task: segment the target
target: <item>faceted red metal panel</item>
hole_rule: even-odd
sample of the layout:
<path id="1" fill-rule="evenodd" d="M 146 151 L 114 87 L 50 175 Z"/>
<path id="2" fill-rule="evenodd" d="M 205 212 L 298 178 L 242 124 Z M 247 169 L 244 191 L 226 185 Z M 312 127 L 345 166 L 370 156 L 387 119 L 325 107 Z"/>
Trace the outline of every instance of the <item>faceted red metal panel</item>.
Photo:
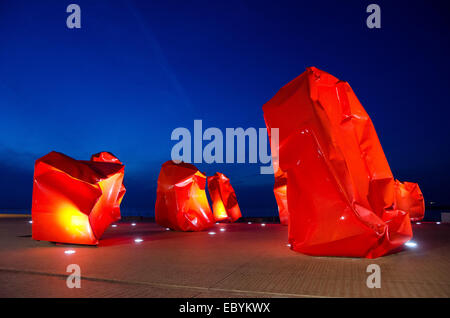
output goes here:
<path id="1" fill-rule="evenodd" d="M 222 221 L 225 222 L 234 222 L 242 216 L 237 200 L 235 192 L 231 184 L 229 179 L 223 173 L 216 172 L 216 174 L 207 178 L 208 184 L 208 188 L 210 196 L 212 200 L 213 212 L 214 218 L 216 222 Z"/>
<path id="2" fill-rule="evenodd" d="M 206 176 L 197 169 L 194 165 L 186 163 L 181 163 L 177 164 L 172 161 L 167 161 L 162 166 L 158 179 L 157 192 L 157 196 L 155 208 L 155 221 L 160 225 L 178 231 L 201 231 L 211 227 L 214 223 L 214 218 L 207 199 L 205 190 L 206 184 Z"/>
<path id="3" fill-rule="evenodd" d="M 110 152 L 101 152 L 91 156 L 91 161 L 98 162 L 108 162 L 113 163 L 122 164 L 122 162 Z M 115 203 L 113 211 L 114 216 L 118 219 L 120 219 L 121 215 L 120 210 L 120 206 L 123 200 L 126 190 L 125 186 L 122 184 L 120 189 L 119 194 Z"/>
<path id="4" fill-rule="evenodd" d="M 424 218 L 425 208 L 424 200 L 423 195 L 417 183 L 407 182 L 401 182 L 396 179 L 396 201 L 399 209 L 406 211 L 409 211 L 409 214 L 412 221 L 419 221 Z"/>
<path id="5" fill-rule="evenodd" d="M 412 232 L 408 208 L 396 201 L 396 184 L 376 133 L 373 124 L 348 83 L 341 81 L 329 74 L 316 68 L 312 67 L 283 87 L 263 108 L 266 125 L 269 131 L 273 128 L 279 128 L 279 149 L 274 149 L 279 157 L 279 168 L 287 175 L 287 204 L 289 211 L 289 241 L 293 250 L 312 255 L 360 257 L 374 258 L 397 250 L 412 237 Z"/>
<path id="6" fill-rule="evenodd" d="M 32 207 L 32 239 L 64 243 L 86 244 L 91 245 L 97 244 L 105 229 L 113 222 L 120 219 L 120 211 L 117 215 L 117 204 L 119 200 L 124 174 L 124 165 L 118 163 L 86 161 L 76 160 L 57 152 L 52 152 L 37 160 L 35 164 Z"/>
<path id="7" fill-rule="evenodd" d="M 100 162 L 108 162 L 122 164 L 122 162 L 110 152 L 101 152 L 91 156 L 91 161 Z"/>

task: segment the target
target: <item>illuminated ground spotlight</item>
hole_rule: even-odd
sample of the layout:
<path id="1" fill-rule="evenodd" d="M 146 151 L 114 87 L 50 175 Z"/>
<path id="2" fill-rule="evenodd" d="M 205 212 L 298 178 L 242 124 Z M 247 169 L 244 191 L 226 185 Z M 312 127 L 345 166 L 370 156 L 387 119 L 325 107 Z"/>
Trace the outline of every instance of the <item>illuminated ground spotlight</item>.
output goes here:
<path id="1" fill-rule="evenodd" d="M 420 222 L 416 222 L 417 225 L 420 225 L 422 223 Z"/>
<path id="2" fill-rule="evenodd" d="M 132 223 L 131 226 L 136 226 L 136 223 Z"/>
<path id="3" fill-rule="evenodd" d="M 217 233 L 215 232 L 208 232 L 209 235 L 215 235 Z"/>
<path id="4" fill-rule="evenodd" d="M 264 223 L 262 223 L 261 226 L 264 227 L 267 225 Z"/>
<path id="5" fill-rule="evenodd" d="M 27 222 L 30 224 L 32 224 L 34 222 L 31 220 Z"/>
<path id="6" fill-rule="evenodd" d="M 248 224 L 252 224 L 252 222 L 248 222 Z"/>
<path id="7" fill-rule="evenodd" d="M 441 224 L 441 222 L 436 222 L 436 224 Z"/>
<path id="8" fill-rule="evenodd" d="M 65 250 L 64 253 L 69 255 L 72 254 L 76 253 L 76 251 L 74 250 Z"/>
<path id="9" fill-rule="evenodd" d="M 117 226 L 118 225 L 115 224 L 111 225 L 113 228 L 116 228 Z"/>
<path id="10" fill-rule="evenodd" d="M 220 231 L 223 232 L 225 231 L 225 228 L 221 228 Z"/>
<path id="11" fill-rule="evenodd" d="M 417 247 L 417 243 L 413 241 L 409 241 L 404 244 L 404 245 L 408 247 L 414 248 Z"/>
<path id="12" fill-rule="evenodd" d="M 143 239 L 139 238 L 137 238 L 133 241 L 136 243 L 140 243 L 143 242 Z"/>

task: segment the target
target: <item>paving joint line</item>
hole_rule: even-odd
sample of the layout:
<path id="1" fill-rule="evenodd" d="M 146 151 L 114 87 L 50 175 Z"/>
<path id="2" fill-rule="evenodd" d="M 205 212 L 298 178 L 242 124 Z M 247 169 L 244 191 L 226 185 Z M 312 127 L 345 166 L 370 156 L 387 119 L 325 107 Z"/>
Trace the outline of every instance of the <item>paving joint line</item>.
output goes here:
<path id="1" fill-rule="evenodd" d="M 309 298 L 335 298 L 333 297 L 319 295 L 297 294 L 287 293 L 267 292 L 233 289 L 217 288 L 211 287 L 191 286 L 162 283 L 157 283 L 134 281 L 130 281 L 115 279 L 102 278 L 86 276 L 81 276 L 84 280 L 118 284 L 137 285 L 160 288 L 181 289 L 196 291 L 199 291 L 199 295 L 203 292 L 216 292 L 240 294 L 251 295 L 261 295 L 269 297 L 275 297 L 290 298 L 294 297 Z M 0 272 L 5 272 L 21 274 L 26 274 L 55 277 L 67 278 L 66 274 L 53 273 L 40 271 L 28 270 L 23 270 L 11 268 L 0 268 Z"/>

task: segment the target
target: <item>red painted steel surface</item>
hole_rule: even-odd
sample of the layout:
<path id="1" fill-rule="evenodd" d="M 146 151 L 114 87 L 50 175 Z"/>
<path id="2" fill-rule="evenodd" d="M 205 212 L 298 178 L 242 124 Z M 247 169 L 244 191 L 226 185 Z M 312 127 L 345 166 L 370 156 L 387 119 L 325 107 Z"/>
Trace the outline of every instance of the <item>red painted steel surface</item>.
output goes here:
<path id="1" fill-rule="evenodd" d="M 213 213 L 216 222 L 234 222 L 239 219 L 242 215 L 238 204 L 235 192 L 232 186 L 228 177 L 221 173 L 216 172 L 216 174 L 207 178 L 208 184 L 208 190 L 212 201 Z"/>
<path id="2" fill-rule="evenodd" d="M 197 169 L 194 165 L 186 163 L 181 163 L 177 164 L 172 161 L 167 161 L 162 166 L 158 179 L 157 192 L 157 196 L 155 208 L 155 221 L 160 225 L 178 231 L 201 231 L 210 228 L 214 223 L 214 218 L 207 199 L 205 190 L 206 184 L 206 176 Z"/>
<path id="3" fill-rule="evenodd" d="M 37 160 L 35 164 L 32 207 L 32 239 L 64 243 L 96 245 L 105 230 L 111 223 L 120 219 L 119 205 L 124 195 L 124 189 L 122 184 L 124 175 L 124 165 L 118 162 L 105 162 L 76 160 L 57 152 L 52 152 Z"/>
<path id="4" fill-rule="evenodd" d="M 412 221 L 419 221 L 424 218 L 425 208 L 424 198 L 422 193 L 417 183 L 409 182 L 401 182 L 396 179 L 396 199 L 399 209 L 409 211 L 410 217 Z"/>
<path id="5" fill-rule="evenodd" d="M 289 241 L 293 250 L 311 255 L 340 256 L 374 258 L 399 250 L 412 236 L 412 232 L 409 213 L 420 210 L 423 199 L 418 188 L 399 193 L 396 189 L 407 187 L 398 184 L 394 179 L 371 120 L 358 100 L 350 85 L 319 69 L 312 67 L 286 85 L 268 102 L 263 107 L 265 121 L 268 129 L 279 128 L 279 149 L 272 149 L 272 153 L 278 153 L 279 168 L 287 176 L 287 204 L 289 211 Z"/>

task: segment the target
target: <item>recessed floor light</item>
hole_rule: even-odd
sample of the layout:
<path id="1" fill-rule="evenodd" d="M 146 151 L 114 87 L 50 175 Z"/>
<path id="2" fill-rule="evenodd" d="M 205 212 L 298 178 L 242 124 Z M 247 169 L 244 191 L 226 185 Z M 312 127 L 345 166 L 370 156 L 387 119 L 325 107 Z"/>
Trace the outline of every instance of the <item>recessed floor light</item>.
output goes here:
<path id="1" fill-rule="evenodd" d="M 220 231 L 223 232 L 225 231 L 225 228 L 221 228 Z"/>
<path id="2" fill-rule="evenodd" d="M 420 225 L 422 223 L 420 222 L 416 222 L 416 224 Z"/>
<path id="3" fill-rule="evenodd" d="M 117 227 L 117 225 L 113 224 L 112 226 L 113 228 Z"/>
<path id="4" fill-rule="evenodd" d="M 436 222 L 436 224 L 441 224 L 441 222 Z"/>
<path id="5" fill-rule="evenodd" d="M 30 224 L 32 224 L 34 222 L 31 220 L 27 222 Z"/>
<path id="6" fill-rule="evenodd" d="M 208 232 L 209 235 L 215 235 L 217 233 L 215 232 Z"/>
<path id="7" fill-rule="evenodd" d="M 143 239 L 139 238 L 137 238 L 133 241 L 136 243 L 140 243 L 143 242 Z"/>
<path id="8" fill-rule="evenodd" d="M 267 225 L 264 223 L 262 223 L 261 226 L 264 227 Z"/>
<path id="9" fill-rule="evenodd" d="M 248 224 L 252 224 L 252 222 L 248 222 Z"/>
<path id="10" fill-rule="evenodd" d="M 77 252 L 74 250 L 65 250 L 64 253 L 67 254 L 73 254 Z"/>
<path id="11" fill-rule="evenodd" d="M 409 241 L 405 243 L 406 246 L 414 248 L 415 247 L 417 247 L 417 243 L 413 241 Z"/>

